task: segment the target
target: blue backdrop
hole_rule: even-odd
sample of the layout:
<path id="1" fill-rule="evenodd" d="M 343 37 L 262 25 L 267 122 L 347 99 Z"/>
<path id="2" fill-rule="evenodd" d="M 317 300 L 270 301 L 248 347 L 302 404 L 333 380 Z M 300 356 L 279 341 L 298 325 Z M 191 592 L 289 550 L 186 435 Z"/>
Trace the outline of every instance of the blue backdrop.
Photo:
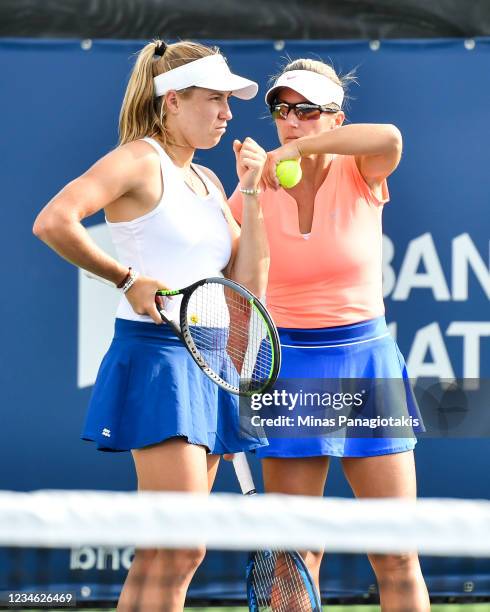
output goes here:
<path id="1" fill-rule="evenodd" d="M 252 102 L 232 100 L 233 121 L 219 146 L 195 157 L 217 173 L 229 194 L 236 184 L 232 139 L 251 136 L 268 150 L 278 145 L 263 102 L 266 85 L 286 56 L 330 59 L 341 74 L 356 68 L 359 84 L 351 86 L 347 117 L 350 122 L 387 122 L 396 124 L 404 135 L 404 154 L 400 167 L 390 179 L 391 202 L 385 209 L 384 279 L 387 315 L 413 377 L 488 377 L 490 366 L 490 282 L 488 181 L 490 129 L 490 83 L 486 76 L 490 57 L 490 39 L 466 40 L 366 42 L 270 42 L 218 42 L 234 70 L 258 81 L 262 90 Z M 88 290 L 76 271 L 32 236 L 31 227 L 38 210 L 59 190 L 117 144 L 117 116 L 135 51 L 141 47 L 140 41 L 66 41 L 1 40 L 0 47 L 2 138 L 0 142 L 3 228 L 1 251 L 3 294 L 0 309 L 2 324 L 0 454 L 2 465 L 0 488 L 22 490 L 53 488 L 134 489 L 135 480 L 128 454 L 102 455 L 78 438 L 90 390 L 91 374 L 83 363 L 96 367 L 100 348 L 81 344 L 85 328 L 95 320 L 79 293 Z M 488 438 L 423 439 L 417 447 L 419 490 L 421 496 L 489 498 Z M 239 569 L 215 554 L 201 572 L 202 585 L 213 575 L 218 579 L 225 564 L 230 579 L 239 577 Z M 337 465 L 332 466 L 327 489 L 328 495 L 351 495 Z M 238 490 L 229 465 L 220 469 L 217 490 Z M 456 593 L 463 591 L 462 565 L 451 568 Z M 103 218 L 99 215 L 87 221 L 90 230 L 99 231 Z M 373 579 L 365 577 L 361 590 Z"/>

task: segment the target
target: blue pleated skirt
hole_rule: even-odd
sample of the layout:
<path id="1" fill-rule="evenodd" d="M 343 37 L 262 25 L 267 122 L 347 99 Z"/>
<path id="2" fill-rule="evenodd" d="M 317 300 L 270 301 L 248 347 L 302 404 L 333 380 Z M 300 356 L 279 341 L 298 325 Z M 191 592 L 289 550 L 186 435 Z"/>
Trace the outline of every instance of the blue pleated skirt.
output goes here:
<path id="1" fill-rule="evenodd" d="M 183 437 L 190 443 L 204 446 L 210 453 L 219 454 L 255 449 L 268 443 L 267 441 L 241 428 L 237 397 L 221 389 L 206 377 L 192 359 L 182 343 L 169 326 L 121 319 L 116 319 L 114 338 L 101 364 L 93 391 L 81 439 L 95 442 L 100 451 L 126 451 L 152 445 L 174 437 Z"/>
<path id="2" fill-rule="evenodd" d="M 341 457 L 354 457 L 375 456 L 412 450 L 416 443 L 415 432 L 424 430 L 422 420 L 408 376 L 405 361 L 387 327 L 383 316 L 375 319 L 346 326 L 318 329 L 279 329 L 282 351 L 282 363 L 279 384 L 283 383 L 291 389 L 299 385 L 308 387 L 307 380 L 328 381 L 335 385 L 337 380 L 355 379 L 365 387 L 368 379 L 370 402 L 365 409 L 358 409 L 354 416 L 374 419 L 387 417 L 389 413 L 407 418 L 411 426 L 387 430 L 397 432 L 391 437 L 377 427 L 357 429 L 353 426 L 347 430 L 308 428 L 281 427 L 281 433 L 276 426 L 263 428 L 268 440 L 268 445 L 255 451 L 259 457 L 306 457 L 327 455 Z M 296 409 L 287 414 L 295 415 Z"/>

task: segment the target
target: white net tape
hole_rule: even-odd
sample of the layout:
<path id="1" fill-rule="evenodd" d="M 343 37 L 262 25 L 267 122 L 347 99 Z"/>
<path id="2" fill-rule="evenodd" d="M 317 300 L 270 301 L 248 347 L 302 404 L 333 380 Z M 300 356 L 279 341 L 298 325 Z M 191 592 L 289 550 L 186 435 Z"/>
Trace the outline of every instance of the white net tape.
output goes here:
<path id="1" fill-rule="evenodd" d="M 277 495 L 262 495 L 250 497 L 228 494 L 203 495 L 182 493 L 126 493 L 79 491 L 44 491 L 24 493 L 0 491 L 0 546 L 21 546 L 66 547 L 86 545 L 184 548 L 205 545 L 208 549 L 243 550 L 273 548 L 285 550 L 324 549 L 337 552 L 400 552 L 416 550 L 425 555 L 490 557 L 490 500 L 422 499 L 417 502 L 389 499 L 350 500 Z"/>

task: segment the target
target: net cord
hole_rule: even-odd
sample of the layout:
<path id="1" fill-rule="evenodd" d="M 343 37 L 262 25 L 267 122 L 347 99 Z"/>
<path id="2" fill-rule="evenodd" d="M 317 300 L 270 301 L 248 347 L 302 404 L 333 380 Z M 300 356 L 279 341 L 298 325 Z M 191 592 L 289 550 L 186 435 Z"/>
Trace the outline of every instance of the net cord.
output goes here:
<path id="1" fill-rule="evenodd" d="M 204 545 L 209 549 L 226 550 L 325 550 L 337 552 L 365 552 L 392 553 L 416 550 L 425 555 L 490 557 L 490 500 L 432 499 L 409 500 L 377 499 L 356 500 L 337 498 L 313 498 L 272 494 L 247 497 L 231 494 L 158 493 L 154 492 L 124 493 L 93 491 L 41 491 L 30 493 L 0 491 L 0 546 L 16 546 L 71 547 L 84 545 L 188 548 Z"/>

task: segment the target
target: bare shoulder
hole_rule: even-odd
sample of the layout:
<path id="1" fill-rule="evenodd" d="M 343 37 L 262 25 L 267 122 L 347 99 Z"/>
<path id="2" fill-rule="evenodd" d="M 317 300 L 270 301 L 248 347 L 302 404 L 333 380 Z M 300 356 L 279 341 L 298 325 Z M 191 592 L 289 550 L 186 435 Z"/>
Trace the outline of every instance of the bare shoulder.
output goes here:
<path id="1" fill-rule="evenodd" d="M 159 164 L 159 156 L 156 150 L 151 145 L 144 141 L 140 140 L 136 140 L 119 146 L 112 150 L 104 157 L 100 161 L 106 160 L 111 163 L 118 164 L 133 165 L 141 168 L 141 166 L 150 166 Z"/>
<path id="2" fill-rule="evenodd" d="M 124 151 L 138 158 L 151 156 L 154 157 L 159 157 L 157 150 L 148 142 L 144 140 L 139 139 L 119 146 L 116 150 Z"/>
<path id="3" fill-rule="evenodd" d="M 117 147 L 98 160 L 83 176 L 103 182 L 114 181 L 124 188 L 125 191 L 136 188 L 151 176 L 159 176 L 160 168 L 159 156 L 153 147 L 146 142 L 138 140 Z"/>
<path id="4" fill-rule="evenodd" d="M 225 191 L 221 182 L 218 177 L 213 171 L 208 168 L 198 164 L 194 164 L 197 168 L 203 172 L 221 191 L 225 200 L 227 200 Z"/>

